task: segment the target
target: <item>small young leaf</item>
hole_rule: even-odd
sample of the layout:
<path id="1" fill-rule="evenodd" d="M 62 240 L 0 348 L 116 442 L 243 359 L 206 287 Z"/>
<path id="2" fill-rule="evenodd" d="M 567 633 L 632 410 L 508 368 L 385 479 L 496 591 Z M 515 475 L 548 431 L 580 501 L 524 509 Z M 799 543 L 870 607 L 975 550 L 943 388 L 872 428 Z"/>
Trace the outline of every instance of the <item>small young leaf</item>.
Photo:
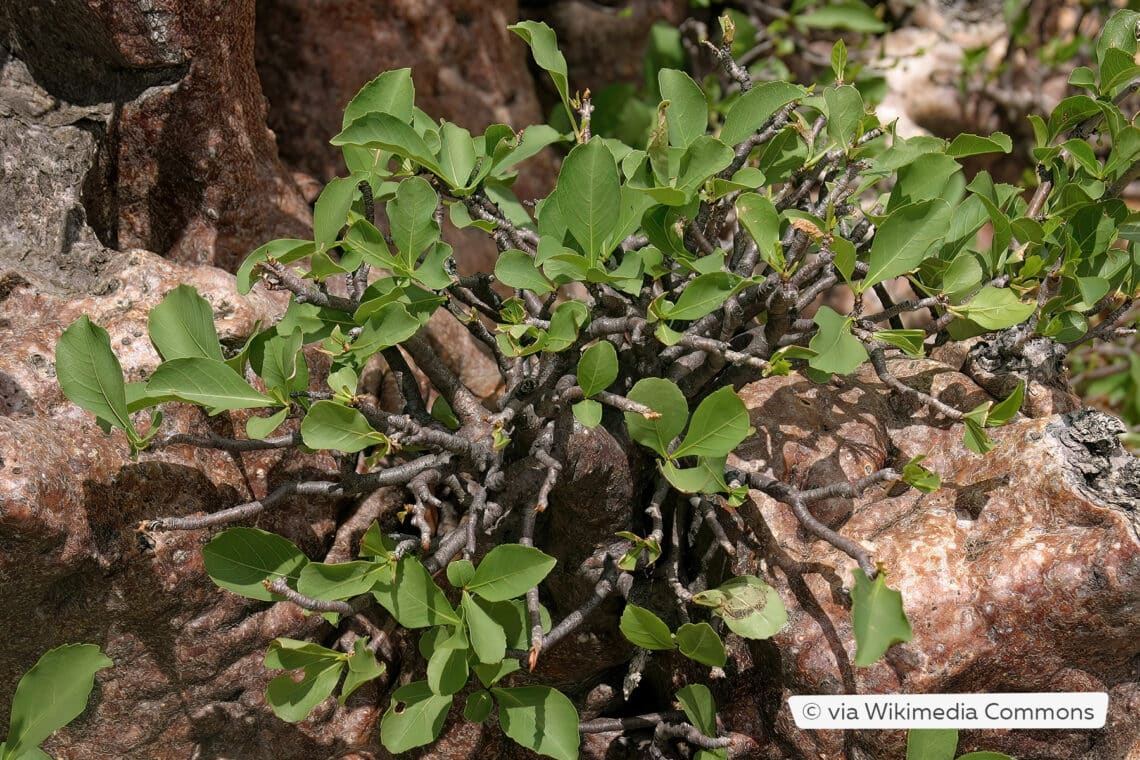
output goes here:
<path id="1" fill-rule="evenodd" d="M 571 409 L 574 416 L 581 424 L 587 428 L 592 429 L 596 427 L 601 423 L 603 412 L 603 408 L 600 402 L 590 399 L 585 399 L 572 405 Z"/>
<path id="2" fill-rule="evenodd" d="M 989 402 L 981 407 L 981 414 L 977 414 L 978 410 L 967 414 L 963 419 L 964 427 L 964 445 L 976 454 L 984 455 L 995 448 L 996 444 L 988 435 L 984 428 L 986 412 Z"/>
<path id="3" fill-rule="evenodd" d="M 706 397 L 694 412 L 685 437 L 673 454 L 674 458 L 696 455 L 700 456 L 719 457 L 727 455 L 749 435 L 750 430 L 748 410 L 731 386 L 725 386 Z"/>
<path id="4" fill-rule="evenodd" d="M 449 583 L 456 588 L 463 588 L 470 582 L 474 575 L 475 571 L 475 566 L 471 561 L 464 559 L 458 559 L 449 563 L 446 569 L 446 573 Z"/>
<path id="5" fill-rule="evenodd" d="M 329 449 L 351 453 L 358 452 L 368 447 L 378 445 L 385 446 L 389 443 L 386 437 L 371 427 L 361 412 L 333 400 L 320 400 L 312 406 L 302 422 L 301 433 L 306 446 L 316 450 Z"/>
<path id="6" fill-rule="evenodd" d="M 542 685 L 514 688 L 495 688 L 491 690 L 499 707 L 499 720 L 504 733 L 519 744 L 540 754 L 562 760 L 578 760 L 580 737 L 578 729 L 578 714 L 571 701 L 559 691 Z"/>
<path id="7" fill-rule="evenodd" d="M 379 677 L 386 672 L 386 663 L 378 662 L 374 653 L 367 648 L 368 637 L 355 639 L 353 651 L 347 659 L 348 670 L 341 691 L 338 701 L 343 705 L 349 696 L 361 686 L 369 681 Z"/>
<path id="8" fill-rule="evenodd" d="M 637 646 L 651 650 L 671 650 L 675 648 L 672 636 L 667 625 L 657 616 L 649 610 L 633 604 L 627 604 L 621 618 L 620 629 L 625 638 Z"/>
<path id="9" fill-rule="evenodd" d="M 397 754 L 431 743 L 440 735 L 443 725 L 453 701 L 453 697 L 435 695 L 426 681 L 415 681 L 392 692 L 392 702 L 381 720 L 381 742 L 388 751 Z"/>
<path id="10" fill-rule="evenodd" d="M 490 602 L 502 601 L 523 595 L 546 577 L 556 564 L 555 559 L 537 549 L 517 544 L 502 544 L 491 550 L 480 563 L 467 587 L 469 591 Z"/>
<path id="11" fill-rule="evenodd" d="M 828 112 L 827 128 L 829 137 L 845 149 L 851 146 L 864 113 L 864 104 L 859 92 L 852 84 L 826 88 L 823 93 Z"/>
<path id="12" fill-rule="evenodd" d="M 723 667 L 728 659 L 723 643 L 720 638 L 708 623 L 702 622 L 697 624 L 687 623 L 682 625 L 676 632 L 676 639 L 680 652 L 690 659 L 712 667 Z"/>
<path id="13" fill-rule="evenodd" d="M 148 331 L 152 342 L 164 360 L 195 357 L 224 360 L 213 320 L 213 313 L 208 301 L 200 296 L 195 288 L 187 285 L 181 285 L 169 292 L 159 304 L 151 310 L 148 320 Z"/>
<path id="14" fill-rule="evenodd" d="M 921 466 L 920 463 L 926 455 L 918 455 L 910 460 L 903 468 L 902 477 L 903 481 L 923 493 L 930 493 L 939 489 L 941 484 L 941 480 L 939 475 Z"/>
<path id="15" fill-rule="evenodd" d="M 602 340 L 594 344 L 584 352 L 579 360 L 577 370 L 578 383 L 584 394 L 588 397 L 606 389 L 617 377 L 619 368 L 616 349 L 610 341 Z"/>
<path id="16" fill-rule="evenodd" d="M 264 580 L 280 577 L 287 578 L 295 583 L 301 570 L 308 560 L 295 545 L 283 537 L 256 528 L 238 527 L 225 530 L 212 539 L 203 549 L 203 559 L 206 571 L 215 584 L 222 588 L 245 597 L 269 602 L 278 597 L 261 585 Z"/>
<path id="17" fill-rule="evenodd" d="M 440 131 L 441 145 L 439 162 L 443 177 L 453 189 L 460 189 L 466 186 L 477 161 L 474 142 L 469 131 L 450 122 L 444 121 Z"/>
<path id="18" fill-rule="evenodd" d="M 843 317 L 828 306 L 821 306 L 812 319 L 820 329 L 809 343 L 809 348 L 817 353 L 808 360 L 809 366 L 819 371 L 843 375 L 849 374 L 869 358 L 863 343 L 851 333 L 852 319 Z"/>
<path id="19" fill-rule="evenodd" d="M 248 418 L 246 422 L 246 436 L 252 440 L 261 440 L 267 437 L 283 423 L 291 410 L 287 407 L 281 409 L 271 416 L 264 418 L 255 415 Z"/>
<path id="20" fill-rule="evenodd" d="M 860 568 L 855 568 L 854 573 L 855 584 L 852 593 L 853 610 L 852 615 L 853 630 L 856 641 L 855 665 L 865 667 L 877 662 L 893 643 L 911 641 L 912 629 L 903 609 L 901 593 L 886 586 L 886 573 L 881 569 L 874 581 L 870 581 Z"/>
<path id="21" fill-rule="evenodd" d="M 907 747 L 906 760 L 954 760 L 956 750 L 958 742 L 958 729 L 910 729 L 907 738 Z"/>
<path id="22" fill-rule="evenodd" d="M 903 350 L 908 356 L 919 358 L 924 357 L 924 341 L 926 337 L 925 331 L 920 329 L 886 329 L 875 332 L 874 337 L 879 340 L 883 341 Z"/>
<path id="23" fill-rule="evenodd" d="M 644 378 L 635 384 L 628 394 L 628 398 L 648 406 L 661 416 L 655 419 L 647 419 L 641 415 L 630 412 L 624 413 L 626 425 L 632 439 L 666 457 L 669 443 L 684 429 L 688 416 L 688 404 L 679 388 L 673 382 L 660 378 Z"/>
<path id="24" fill-rule="evenodd" d="M 1006 424 L 1019 412 L 1024 398 L 1025 382 L 1021 380 L 1009 397 L 993 406 L 986 417 L 985 426 L 990 427 L 1001 426 Z"/>
<path id="25" fill-rule="evenodd" d="M 36 748 L 55 731 L 78 717 L 85 710 L 97 670 L 112 667 L 114 663 L 93 644 L 68 644 L 47 651 L 39 659 L 20 679 L 12 699 L 11 716 L 6 744 L 7 751 L 12 758 L 33 757 Z"/>

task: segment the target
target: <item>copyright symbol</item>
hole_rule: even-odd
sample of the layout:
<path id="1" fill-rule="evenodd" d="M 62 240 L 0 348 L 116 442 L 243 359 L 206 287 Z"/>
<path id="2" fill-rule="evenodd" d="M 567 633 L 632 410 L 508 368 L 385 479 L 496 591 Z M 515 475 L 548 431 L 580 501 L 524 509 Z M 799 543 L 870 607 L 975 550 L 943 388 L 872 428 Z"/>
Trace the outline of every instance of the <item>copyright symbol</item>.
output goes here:
<path id="1" fill-rule="evenodd" d="M 802 709 L 802 713 L 805 718 L 809 720 L 814 720 L 820 717 L 821 709 L 819 705 L 815 703 L 806 703 Z"/>

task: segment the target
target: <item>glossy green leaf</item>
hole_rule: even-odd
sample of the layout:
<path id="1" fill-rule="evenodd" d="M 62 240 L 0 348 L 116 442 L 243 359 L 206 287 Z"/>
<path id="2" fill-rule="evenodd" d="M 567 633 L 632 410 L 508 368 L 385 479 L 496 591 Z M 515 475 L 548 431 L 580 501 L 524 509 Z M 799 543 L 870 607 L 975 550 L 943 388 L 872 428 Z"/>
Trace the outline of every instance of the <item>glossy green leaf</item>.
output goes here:
<path id="1" fill-rule="evenodd" d="M 737 200 L 735 204 L 739 221 L 756 243 L 762 260 L 777 271 L 783 271 L 786 265 L 780 243 L 780 217 L 772 202 L 765 197 L 756 193 L 743 193 Z"/>
<path id="2" fill-rule="evenodd" d="M 591 396 L 606 389 L 616 380 L 619 370 L 617 353 L 613 343 L 602 339 L 584 351 L 578 363 L 577 370 L 578 383 L 585 396 Z"/>
<path id="3" fill-rule="evenodd" d="M 385 150 L 410 159 L 437 174 L 442 174 L 433 150 L 413 127 L 396 117 L 387 113 L 369 113 L 355 120 L 329 141 L 336 146 L 356 145 L 367 148 Z"/>
<path id="4" fill-rule="evenodd" d="M 572 405 L 571 409 L 574 416 L 582 425 L 590 429 L 597 427 L 601 422 L 603 414 L 603 407 L 600 402 L 590 399 L 585 399 Z"/>
<path id="5" fill-rule="evenodd" d="M 903 610 L 901 593 L 886 586 L 886 573 L 880 570 L 874 581 L 869 580 L 860 568 L 855 568 L 854 573 L 852 624 L 857 647 L 854 662 L 857 666 L 866 667 L 878 661 L 893 643 L 908 642 L 912 637 L 911 626 Z"/>
<path id="6" fill-rule="evenodd" d="M 493 664 L 503 660 L 506 650 L 506 636 L 504 630 L 465 590 L 461 597 L 461 607 L 464 613 L 471 648 L 480 662 L 487 664 Z"/>
<path id="7" fill-rule="evenodd" d="M 752 639 L 764 639 L 770 637 L 783 628 L 787 621 L 787 613 L 777 591 L 759 578 L 747 575 L 731 579 L 714 590 L 695 594 L 693 601 L 698 604 L 712 607 L 714 612 L 723 619 L 730 630 L 742 637 Z"/>
<path id="8" fill-rule="evenodd" d="M 383 578 L 373 587 L 372 592 L 377 601 L 405 628 L 420 628 L 438 625 L 458 625 L 460 620 L 441 589 L 437 586 L 424 566 L 416 558 L 406 556 L 398 562 L 394 576 L 390 582 Z"/>
<path id="9" fill-rule="evenodd" d="M 575 112 L 570 103 L 566 61 L 558 46 L 555 32 L 545 23 L 528 20 L 509 26 L 508 29 L 518 35 L 530 46 L 533 57 L 538 66 L 548 72 L 560 97 L 567 114 L 573 123 L 575 119 Z"/>
<path id="10" fill-rule="evenodd" d="M 446 718 L 453 701 L 453 696 L 441 696 L 434 694 L 426 681 L 415 681 L 393 691 L 391 703 L 381 720 L 381 742 L 389 752 L 400 753 L 431 743 L 440 735 Z"/>
<path id="11" fill-rule="evenodd" d="M 61 388 L 68 399 L 104 422 L 127 431 L 130 438 L 135 435 L 128 415 L 125 385 L 121 365 L 111 349 L 110 339 L 106 330 L 82 316 L 73 322 L 63 333 L 56 346 L 56 372 Z"/>
<path id="12" fill-rule="evenodd" d="M 278 597 L 263 586 L 263 581 L 283 577 L 294 587 L 301 570 L 309 561 L 293 543 L 278 535 L 254 528 L 237 527 L 225 530 L 213 538 L 202 550 L 205 569 L 213 582 L 222 588 L 248 598 L 264 601 L 272 601 Z"/>
<path id="13" fill-rule="evenodd" d="M 676 304 L 667 311 L 668 318 L 678 320 L 693 320 L 698 319 L 720 308 L 731 295 L 738 291 L 745 282 L 739 277 L 728 272 L 717 271 L 699 275 L 685 288 Z"/>
<path id="14" fill-rule="evenodd" d="M 328 449 L 353 453 L 375 445 L 387 446 L 388 439 L 370 426 L 366 418 L 359 411 L 332 400 L 320 400 L 312 406 L 302 422 L 301 433 L 306 446 L 315 450 Z"/>
<path id="15" fill-rule="evenodd" d="M 716 457 L 727 455 L 749 435 L 750 430 L 748 409 L 730 386 L 725 386 L 712 393 L 702 401 L 694 412 L 686 435 L 672 456 L 676 458 L 694 455 Z"/>
<path id="16" fill-rule="evenodd" d="M 628 394 L 628 398 L 651 408 L 661 416 L 656 419 L 648 419 L 639 414 L 624 412 L 625 421 L 631 438 L 641 444 L 655 451 L 662 456 L 667 456 L 668 445 L 684 428 L 688 418 L 688 405 L 683 394 L 677 386 L 670 381 L 659 378 L 644 378 L 635 384 Z"/>
<path id="17" fill-rule="evenodd" d="M 943 274 L 942 285 L 943 292 L 952 299 L 958 299 L 970 293 L 979 287 L 984 276 L 984 272 L 976 256 L 968 251 L 964 251 L 955 258 Z"/>
<path id="18" fill-rule="evenodd" d="M 658 72 L 658 81 L 662 99 L 670 102 L 665 112 L 668 126 L 669 142 L 675 146 L 685 148 L 699 137 L 704 135 L 708 124 L 708 106 L 703 91 L 685 72 L 672 69 L 663 69 Z"/>
<path id="19" fill-rule="evenodd" d="M 638 647 L 651 650 L 673 650 L 675 646 L 668 626 L 657 616 L 649 610 L 633 604 L 627 604 L 620 620 L 620 629 L 625 638 Z"/>
<path id="20" fill-rule="evenodd" d="M 734 146 L 749 138 L 754 132 L 758 130 L 778 111 L 785 106 L 803 97 L 806 91 L 800 86 L 780 81 L 758 83 L 746 93 L 736 100 L 727 113 L 719 138 L 729 145 Z"/>
<path id="21" fill-rule="evenodd" d="M 813 319 L 819 329 L 809 344 L 809 348 L 817 353 L 808 360 L 809 366 L 819 371 L 843 375 L 849 374 L 868 359 L 868 354 L 862 342 L 851 333 L 853 319 L 840 315 L 828 306 L 820 306 Z"/>
<path id="22" fill-rule="evenodd" d="M 49 650 L 20 678 L 11 702 L 11 716 L 5 750 L 14 758 L 34 757 L 35 749 L 55 731 L 72 721 L 84 711 L 93 685 L 96 672 L 115 665 L 95 644 L 68 644 Z"/>
<path id="23" fill-rule="evenodd" d="M 490 602 L 502 601 L 523 595 L 546 577 L 556 564 L 556 559 L 534 548 L 517 544 L 502 544 L 491 550 L 479 564 L 473 577 L 467 586 L 467 590 Z"/>
<path id="24" fill-rule="evenodd" d="M 147 390 L 149 396 L 168 396 L 216 410 L 228 410 L 274 406 L 278 406 L 277 402 L 254 389 L 226 364 L 218 360 L 201 358 L 181 358 L 162 363 L 150 378 Z"/>
<path id="25" fill-rule="evenodd" d="M 319 246 L 327 246 L 336 240 L 340 231 L 345 225 L 357 188 L 358 180 L 352 177 L 332 179 L 323 189 L 314 206 L 313 219 L 314 242 Z"/>
<path id="26" fill-rule="evenodd" d="M 384 72 L 362 87 L 347 105 L 343 114 L 342 127 L 346 127 L 361 116 L 373 113 L 383 113 L 388 114 L 408 124 L 412 122 L 414 103 L 414 86 L 410 67 Z"/>
<path id="27" fill-rule="evenodd" d="M 475 723 L 480 723 L 484 721 L 489 717 L 494 704 L 493 699 L 490 693 L 486 691 L 481 690 L 473 692 L 467 696 L 464 708 L 464 717 L 467 721 Z"/>
<path id="28" fill-rule="evenodd" d="M 906 760 L 954 760 L 956 750 L 958 742 L 958 729 L 910 729 L 907 738 L 907 749 Z"/>
<path id="29" fill-rule="evenodd" d="M 608 252 L 607 247 L 620 222 L 621 204 L 621 189 L 618 170 L 612 154 L 600 141 L 592 140 L 574 148 L 564 161 L 559 174 L 557 196 L 560 212 L 570 233 L 592 261 L 600 261 Z"/>
<path id="30" fill-rule="evenodd" d="M 452 188 L 459 189 L 467 185 L 477 161 L 475 146 L 469 131 L 450 122 L 445 121 L 440 129 L 441 145 L 439 163 L 442 170 L 442 176 Z"/>
<path id="31" fill-rule="evenodd" d="M 403 262 L 409 269 L 413 267 L 416 258 L 432 243 L 439 238 L 440 229 L 434 218 L 439 198 L 435 191 L 427 181 L 420 177 L 414 177 L 401 182 L 395 197 L 387 205 L 387 211 L 391 225 L 391 233 L 392 241 L 399 251 Z"/>
<path id="32" fill-rule="evenodd" d="M 952 208 L 942 199 L 932 199 L 910 204 L 896 209 L 878 229 L 873 240 L 869 257 L 867 275 L 855 286 L 861 291 L 865 291 L 873 285 L 909 272 L 917 268 L 930 250 L 942 240 L 948 230 L 952 216 Z"/>
<path id="33" fill-rule="evenodd" d="M 515 688 L 495 688 L 491 690 L 498 705 L 500 725 L 506 735 L 523 746 L 537 753 L 561 760 L 577 760 L 580 740 L 578 728 L 578 714 L 571 701 L 559 691 L 545 686 L 528 686 Z"/>
<path id="34" fill-rule="evenodd" d="M 682 625 L 676 632 L 676 642 L 681 653 L 690 659 L 712 667 L 723 667 L 728 659 L 723 643 L 712 627 L 708 623 L 702 622 L 697 624 L 687 623 Z"/>
<path id="35" fill-rule="evenodd" d="M 949 308 L 952 313 L 969 320 L 987 330 L 999 330 L 1019 324 L 1029 318 L 1036 308 L 1035 303 L 1022 303 L 1010 289 L 986 286 L 969 301 Z"/>
<path id="36" fill-rule="evenodd" d="M 946 154 L 952 157 L 959 158 L 981 154 L 996 153 L 1010 153 L 1012 149 L 1012 141 L 1008 134 L 997 132 L 986 137 L 970 134 L 958 134 L 947 149 Z"/>
<path id="37" fill-rule="evenodd" d="M 537 294 L 545 294 L 553 291 L 554 287 L 536 267 L 533 257 L 519 249 L 510 249 L 501 254 L 496 262 L 494 272 L 496 278 L 501 282 L 513 288 L 528 290 Z"/>
<path id="38" fill-rule="evenodd" d="M 151 310 L 148 319 L 148 331 L 152 342 L 164 360 L 199 357 L 224 361 L 214 323 L 213 312 L 208 301 L 199 295 L 196 289 L 187 285 L 181 285 L 169 292 L 160 303 Z"/>

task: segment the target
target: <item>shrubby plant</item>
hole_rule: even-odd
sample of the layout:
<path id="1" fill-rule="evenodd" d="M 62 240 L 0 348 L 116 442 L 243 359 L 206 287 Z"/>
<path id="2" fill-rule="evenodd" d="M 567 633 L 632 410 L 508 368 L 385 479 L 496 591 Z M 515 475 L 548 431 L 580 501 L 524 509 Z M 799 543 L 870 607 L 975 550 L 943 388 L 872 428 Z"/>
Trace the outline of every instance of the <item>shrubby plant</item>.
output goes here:
<path id="1" fill-rule="evenodd" d="M 576 758 L 580 732 L 642 727 L 636 718 L 580 722 L 573 701 L 542 681 L 542 655 L 572 633 L 613 593 L 630 598 L 617 625 L 635 648 L 678 652 L 715 673 L 726 664 L 724 636 L 767 639 L 787 624 L 781 597 L 763 577 L 721 575 L 734 543 L 722 525 L 754 488 L 789 506 L 807 532 L 849 554 L 856 566 L 850 583 L 857 666 L 869 665 L 912 634 L 898 593 L 859 537 L 840 534 L 812 514 L 813 503 L 901 482 L 927 492 L 941 483 L 918 459 L 807 491 L 777 479 L 763 462 L 727 464 L 729 455 L 759 425 L 733 388 L 794 371 L 822 384 L 870 365 L 886 390 L 927 404 L 946 424 L 962 423 L 963 446 L 982 456 L 995 446 L 987 431 L 1017 417 L 1026 383 L 1011 383 L 1007 397 L 959 410 L 894 377 L 892 356 L 924 357 L 937 344 L 981 338 L 972 349 L 996 371 L 1029 367 L 1063 382 L 1059 359 L 1076 346 L 1114 336 L 1134 297 L 1140 272 L 1132 213 L 1118 196 L 1140 172 L 1140 134 L 1118 105 L 1136 77 L 1136 12 L 1122 11 L 1111 17 L 1096 47 L 1096 67 L 1075 70 L 1072 94 L 1047 118 L 1033 118 L 1040 183 L 1032 190 L 962 174 L 961 158 L 1012 150 L 1005 134 L 901 138 L 876 117 L 850 82 L 844 43 L 832 50 L 833 85 L 806 87 L 783 81 L 756 82 L 731 56 L 735 30 L 728 16 L 713 48 L 724 69 L 723 80 L 699 83 L 677 68 L 661 68 L 649 135 L 635 145 L 591 133 L 597 115 L 589 94 L 572 88 L 552 30 L 538 22 L 513 25 L 558 90 L 565 127 L 492 125 L 481 136 L 418 110 L 409 70 L 383 72 L 351 101 L 334 144 L 342 147 L 348 174 L 329 183 L 315 204 L 313 240 L 272 240 L 251 253 L 236 275 L 243 294 L 258 285 L 293 294 L 283 318 L 229 353 L 219 344 L 209 303 L 186 285 L 175 289 L 150 313 L 150 337 L 163 361 L 145 383 L 125 383 L 105 330 L 83 317 L 66 329 L 57 347 L 57 372 L 64 392 L 138 452 L 178 443 L 235 451 L 288 448 L 331 452 L 341 467 L 325 479 L 285 483 L 266 497 L 200 517 L 159 517 L 143 524 L 146 532 L 212 528 L 252 518 L 295 494 L 358 498 L 389 487 L 411 500 L 402 517 L 371 525 L 351 563 L 314 562 L 286 539 L 251 527 L 224 528 L 204 548 L 206 570 L 220 587 L 259 601 L 290 600 L 336 624 L 378 603 L 401 628 L 418 631 L 423 676 L 393 691 L 380 739 L 394 753 L 433 742 L 460 693 L 467 721 L 497 720 L 508 737 L 551 758 Z M 550 572 L 571 572 L 534 544 L 541 513 L 559 507 L 558 488 L 575 489 L 563 470 L 567 437 L 586 433 L 628 441 L 649 464 L 631 524 L 600 552 L 595 593 L 578 610 L 547 611 L 539 589 Z M 386 674 L 376 639 L 359 639 L 346 652 L 282 638 L 269 645 L 266 667 L 304 674 L 274 678 L 265 697 L 280 718 L 296 722 L 338 689 L 342 701 L 363 683 Z M 482 400 L 438 357 L 420 331 L 440 309 L 461 321 L 497 364 L 504 391 Z M 726 757 L 711 689 L 695 682 L 674 694 L 681 710 L 658 715 L 653 742 L 688 741 L 701 757 Z M 241 439 L 162 433 L 161 403 L 192 403 L 212 414 L 256 408 Z M 485 230 L 501 251 L 492 274 L 460 275 L 440 228 L 445 214 L 455 226 Z M 511 191 L 520 163 L 548 148 L 566 151 L 555 190 L 531 206 Z M 398 381 L 399 408 L 384 408 L 359 385 L 366 365 L 379 355 Z M 508 475 L 522 464 L 543 473 L 536 494 L 508 489 Z M 328 377 L 310 376 L 306 345 L 330 357 Z M 678 610 L 645 607 L 664 588 L 688 622 L 671 628 Z M 854 306 L 839 310 L 823 297 L 847 293 Z M 443 512 L 459 512 L 459 523 L 441 529 Z M 523 686 L 515 675 L 522 667 L 535 673 Z"/>

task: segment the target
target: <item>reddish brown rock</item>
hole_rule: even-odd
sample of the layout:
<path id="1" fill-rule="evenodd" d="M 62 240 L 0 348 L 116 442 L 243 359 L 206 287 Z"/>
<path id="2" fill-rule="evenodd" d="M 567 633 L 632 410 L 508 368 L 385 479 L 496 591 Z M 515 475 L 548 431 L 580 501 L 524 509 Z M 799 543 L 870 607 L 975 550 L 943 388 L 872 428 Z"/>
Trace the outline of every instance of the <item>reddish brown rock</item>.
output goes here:
<path id="1" fill-rule="evenodd" d="M 812 477 L 828 461 L 827 477 L 852 479 L 880 466 L 899 466 L 915 455 L 926 454 L 923 464 L 942 476 L 942 489 L 927 495 L 887 484 L 844 506 L 834 527 L 863 543 L 887 569 L 889 585 L 901 591 L 915 637 L 870 668 L 854 668 L 849 596 L 853 561 L 821 541 L 806 537 L 789 508 L 755 491 L 741 513 L 765 548 L 758 558 L 739 558 L 736 571 L 763 574 L 776 584 L 789 611 L 790 625 L 773 639 L 779 648 L 765 659 L 735 655 L 740 685 L 776 680 L 784 692 L 773 715 L 763 701 L 733 700 L 723 718 L 729 727 L 751 726 L 761 740 L 776 738 L 781 749 L 761 757 L 842 757 L 855 746 L 877 758 L 902 758 L 904 732 L 802 732 L 795 728 L 785 702 L 788 694 L 1044 691 L 1113 691 L 1108 727 L 1097 731 L 963 732 L 960 750 L 987 749 L 1022 757 L 1055 757 L 1111 760 L 1140 737 L 1140 725 L 1132 699 L 1140 641 L 1140 545 L 1136 507 L 1140 502 L 1140 463 L 1118 444 L 1119 422 L 1095 411 L 1024 420 L 990 431 L 999 446 L 984 458 L 963 448 L 961 428 L 912 417 L 912 402 L 887 397 L 877 379 L 866 373 L 838 388 L 810 385 L 795 376 L 765 380 L 741 390 L 761 435 L 741 448 L 740 456 L 806 488 L 823 484 Z M 928 362 L 895 362 L 893 368 L 904 381 L 921 388 Z M 938 382 L 969 398 L 979 389 L 963 376 L 947 372 Z M 808 568 L 801 576 L 767 568 L 796 566 Z"/>

